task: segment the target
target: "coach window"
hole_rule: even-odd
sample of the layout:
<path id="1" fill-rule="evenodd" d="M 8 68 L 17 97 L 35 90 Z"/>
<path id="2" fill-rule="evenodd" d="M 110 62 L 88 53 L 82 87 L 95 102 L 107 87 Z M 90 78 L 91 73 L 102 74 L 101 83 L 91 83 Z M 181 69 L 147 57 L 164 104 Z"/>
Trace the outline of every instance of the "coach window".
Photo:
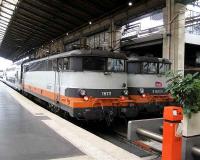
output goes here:
<path id="1" fill-rule="evenodd" d="M 64 58 L 63 61 L 63 70 L 69 70 L 69 58 Z"/>

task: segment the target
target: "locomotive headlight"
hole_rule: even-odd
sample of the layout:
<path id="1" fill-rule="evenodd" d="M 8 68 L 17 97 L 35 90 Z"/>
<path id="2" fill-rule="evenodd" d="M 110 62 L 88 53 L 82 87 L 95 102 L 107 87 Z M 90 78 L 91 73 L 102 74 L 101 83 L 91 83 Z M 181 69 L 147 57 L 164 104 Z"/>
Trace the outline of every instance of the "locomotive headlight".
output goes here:
<path id="1" fill-rule="evenodd" d="M 79 92 L 81 96 L 86 96 L 86 90 L 82 89 L 79 91 Z"/>
<path id="2" fill-rule="evenodd" d="M 144 94 L 144 88 L 140 88 L 139 91 L 140 94 Z"/>
<path id="3" fill-rule="evenodd" d="M 87 96 L 85 96 L 83 97 L 85 101 L 88 101 L 89 99 L 89 97 Z"/>
<path id="4" fill-rule="evenodd" d="M 123 90 L 123 95 L 128 96 L 129 93 L 127 89 L 125 90 Z"/>

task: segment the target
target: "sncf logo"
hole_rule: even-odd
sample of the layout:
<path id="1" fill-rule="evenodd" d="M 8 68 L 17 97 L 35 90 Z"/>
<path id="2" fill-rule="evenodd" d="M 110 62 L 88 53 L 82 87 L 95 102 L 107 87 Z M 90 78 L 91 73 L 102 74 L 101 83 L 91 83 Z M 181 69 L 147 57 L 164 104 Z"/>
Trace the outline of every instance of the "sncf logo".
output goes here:
<path id="1" fill-rule="evenodd" d="M 155 83 L 155 87 L 160 88 L 162 87 L 162 82 L 156 81 Z"/>

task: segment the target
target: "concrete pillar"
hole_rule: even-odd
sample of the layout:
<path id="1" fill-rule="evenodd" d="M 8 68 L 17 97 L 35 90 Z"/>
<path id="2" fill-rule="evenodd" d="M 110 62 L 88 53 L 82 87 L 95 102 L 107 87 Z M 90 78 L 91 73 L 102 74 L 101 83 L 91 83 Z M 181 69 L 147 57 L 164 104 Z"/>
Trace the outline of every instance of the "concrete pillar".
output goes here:
<path id="1" fill-rule="evenodd" d="M 122 34 L 121 28 L 117 28 L 117 25 L 116 27 L 114 23 L 111 19 L 111 24 L 109 30 L 109 43 L 108 43 L 110 48 L 114 50 L 115 52 L 119 52 L 120 50 L 120 41 Z"/>
<path id="2" fill-rule="evenodd" d="M 166 7 L 163 11 L 164 15 L 164 23 L 166 31 L 166 32 L 163 37 L 163 57 L 166 58 L 170 59 L 172 63 L 172 70 L 177 71 L 177 70 L 184 71 L 185 48 L 185 9 L 186 11 L 185 5 L 179 3 L 175 3 L 176 0 L 166 0 Z M 185 160 L 196 160 L 200 158 L 198 157 L 194 157 L 194 155 L 192 155 L 192 147 L 196 146 L 200 147 L 200 127 L 199 122 L 200 116 L 200 112 L 199 112 L 195 114 L 194 115 L 193 113 L 191 118 L 184 116 L 183 122 L 183 133 L 182 131 L 183 136 L 182 155 L 182 159 Z"/>
<path id="3" fill-rule="evenodd" d="M 184 67 L 185 49 L 185 11 L 186 9 L 184 4 L 176 3 L 175 4 L 175 0 L 166 0 L 166 7 L 164 10 L 164 24 L 166 32 L 165 33 L 163 36 L 163 58 L 166 58 L 171 60 L 172 64 L 172 70 L 177 71 L 177 70 L 184 71 Z"/>

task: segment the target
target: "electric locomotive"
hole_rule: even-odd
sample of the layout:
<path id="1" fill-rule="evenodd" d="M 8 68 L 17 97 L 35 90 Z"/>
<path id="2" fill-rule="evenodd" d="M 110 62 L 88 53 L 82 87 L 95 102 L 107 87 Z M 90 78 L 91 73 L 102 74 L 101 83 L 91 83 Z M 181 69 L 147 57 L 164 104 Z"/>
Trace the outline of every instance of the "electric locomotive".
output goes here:
<path id="1" fill-rule="evenodd" d="M 170 70 L 170 66 L 171 64 L 169 60 L 163 58 L 147 57 L 141 57 L 133 56 L 128 59 L 127 63 L 128 81 L 129 98 L 134 101 L 134 104 L 139 107 L 137 107 L 138 111 L 157 112 L 161 112 L 163 108 L 165 105 L 169 105 L 173 100 L 170 94 L 166 93 L 165 89 L 167 85 L 166 82 L 167 81 L 166 72 Z"/>
<path id="2" fill-rule="evenodd" d="M 86 50 L 75 50 L 28 62 L 23 64 L 23 72 L 22 85 L 24 91 L 41 99 L 49 103 L 51 107 L 56 107 L 65 111 L 72 117 L 74 117 L 80 120 L 105 120 L 112 121 L 114 117 L 122 115 L 129 117 L 134 116 L 134 112 L 131 106 L 130 100 L 128 100 L 127 80 L 127 76 L 125 64 L 126 56 L 121 53 L 115 53 L 99 50 Z"/>

